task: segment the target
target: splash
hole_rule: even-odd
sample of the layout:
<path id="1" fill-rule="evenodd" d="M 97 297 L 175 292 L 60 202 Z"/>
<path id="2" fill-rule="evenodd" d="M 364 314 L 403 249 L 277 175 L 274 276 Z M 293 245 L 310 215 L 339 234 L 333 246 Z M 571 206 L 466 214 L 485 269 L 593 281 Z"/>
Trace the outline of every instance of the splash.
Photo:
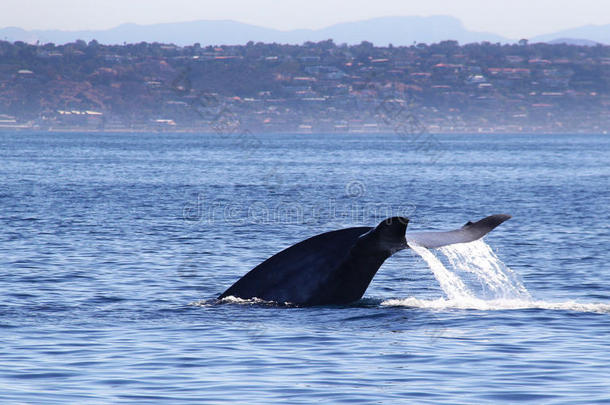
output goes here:
<path id="1" fill-rule="evenodd" d="M 572 300 L 561 302 L 549 302 L 545 301 L 517 299 L 513 300 L 506 299 L 492 300 L 484 300 L 476 298 L 456 300 L 449 300 L 442 298 L 434 300 L 427 300 L 412 297 L 404 299 L 392 299 L 386 300 L 381 303 L 382 306 L 397 306 L 430 309 L 434 310 L 457 309 L 469 309 L 486 311 L 505 310 L 534 309 L 558 310 L 593 313 L 610 313 L 610 304 L 600 303 L 580 303 Z"/>
<path id="2" fill-rule="evenodd" d="M 514 272 L 503 263 L 483 240 L 478 240 L 473 242 L 449 245 L 438 250 L 444 258 L 451 270 L 446 267 L 441 260 L 426 248 L 415 244 L 411 244 L 412 249 L 426 261 L 445 294 L 449 300 L 496 300 L 500 299 L 509 300 L 531 300 L 530 294 Z"/>
<path id="3" fill-rule="evenodd" d="M 484 298 L 491 299 L 531 299 L 531 296 L 515 272 L 506 266 L 495 254 L 489 245 L 482 240 L 478 240 L 470 243 L 463 243 L 448 246 L 438 249 L 447 259 L 453 269 L 466 273 L 472 274 L 479 282 L 480 287 L 479 291 Z"/>
<path id="4" fill-rule="evenodd" d="M 446 297 L 433 300 L 418 299 L 413 297 L 404 299 L 392 299 L 384 301 L 380 305 L 416 307 L 441 310 L 452 308 L 464 309 L 493 310 L 528 309 L 528 308 L 606 313 L 610 313 L 610 304 L 598 303 L 580 303 L 572 301 L 560 302 L 535 301 L 515 272 L 503 263 L 483 240 L 450 245 L 437 250 L 439 257 L 426 248 L 410 242 L 411 249 L 424 259 L 433 273 Z"/>
<path id="5" fill-rule="evenodd" d="M 254 297 L 249 299 L 244 299 L 232 296 L 228 296 L 221 299 L 208 299 L 200 300 L 193 302 L 189 303 L 190 306 L 202 306 L 200 307 L 214 306 L 220 304 L 227 304 L 250 305 L 270 305 L 274 306 L 279 305 L 273 301 L 269 301 Z M 288 305 L 291 303 L 284 303 L 284 305 Z"/>
<path id="6" fill-rule="evenodd" d="M 412 243 L 410 247 L 427 262 L 434 275 L 444 292 L 450 300 L 458 300 L 464 298 L 468 298 L 472 297 L 472 294 L 461 279 L 454 273 L 448 270 L 443 264 L 431 251 L 424 247 Z"/>

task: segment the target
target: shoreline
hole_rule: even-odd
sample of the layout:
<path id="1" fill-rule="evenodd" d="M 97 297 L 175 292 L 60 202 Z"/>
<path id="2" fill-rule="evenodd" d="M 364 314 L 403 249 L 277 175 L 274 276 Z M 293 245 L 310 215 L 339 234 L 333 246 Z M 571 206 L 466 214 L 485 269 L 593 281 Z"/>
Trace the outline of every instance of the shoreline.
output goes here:
<path id="1" fill-rule="evenodd" d="M 30 132 L 34 133 L 67 134 L 75 133 L 96 134 L 150 134 L 154 133 L 161 134 L 192 134 L 211 135 L 238 136 L 248 133 L 260 135 L 302 135 L 313 134 L 336 135 L 365 134 L 373 135 L 378 134 L 384 135 L 395 134 L 399 136 L 425 136 L 430 135 L 434 136 L 455 135 L 567 135 L 605 135 L 610 133 L 610 129 L 597 131 L 582 130 L 550 131 L 541 130 L 529 131 L 520 131 L 497 129 L 499 130 L 478 130 L 474 129 L 459 131 L 435 131 L 416 133 L 401 133 L 390 129 L 386 130 L 367 130 L 337 131 L 311 130 L 303 131 L 289 129 L 285 130 L 263 131 L 251 131 L 246 128 L 240 131 L 224 132 L 193 128 L 169 130 L 165 129 L 160 130 L 152 128 L 140 129 L 135 129 L 123 128 L 98 130 L 100 129 L 80 128 L 43 129 L 28 127 L 0 127 L 0 133 L 19 133 Z"/>

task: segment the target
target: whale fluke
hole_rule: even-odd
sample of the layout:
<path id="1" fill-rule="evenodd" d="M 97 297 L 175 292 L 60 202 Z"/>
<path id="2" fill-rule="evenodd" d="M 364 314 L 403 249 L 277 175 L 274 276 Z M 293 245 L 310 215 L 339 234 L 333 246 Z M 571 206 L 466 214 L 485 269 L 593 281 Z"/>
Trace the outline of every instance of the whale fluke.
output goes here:
<path id="1" fill-rule="evenodd" d="M 437 248 L 453 244 L 471 242 L 480 239 L 496 227 L 512 217 L 510 215 L 502 214 L 497 214 L 482 219 L 474 223 L 469 221 L 462 227 L 455 230 L 440 232 L 409 232 L 406 236 L 408 243 L 413 243 L 428 248 Z"/>
<path id="2" fill-rule="evenodd" d="M 494 215 L 473 223 L 469 223 L 457 230 L 446 232 L 418 232 L 405 234 L 409 219 L 402 217 L 388 218 L 375 227 L 357 227 L 333 231 L 314 236 L 296 244 L 276 254 L 254 268 L 218 297 L 220 299 L 231 296 L 244 299 L 258 298 L 264 300 L 305 306 L 337 304 L 348 304 L 361 298 L 378 270 L 385 260 L 397 251 L 408 248 L 408 241 L 431 248 L 472 241 L 480 238 L 510 217 L 506 215 Z"/>

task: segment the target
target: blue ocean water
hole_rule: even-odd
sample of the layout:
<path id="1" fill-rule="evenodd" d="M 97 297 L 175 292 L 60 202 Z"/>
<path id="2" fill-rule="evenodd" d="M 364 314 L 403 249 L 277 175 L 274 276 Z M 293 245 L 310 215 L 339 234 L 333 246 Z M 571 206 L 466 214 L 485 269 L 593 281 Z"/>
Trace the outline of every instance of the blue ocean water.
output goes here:
<path id="1" fill-rule="evenodd" d="M 536 403 L 610 403 L 610 138 L 602 135 L 427 135 L 417 138 L 395 134 L 297 135 L 215 134 L 60 134 L 19 132 L 0 134 L 0 337 L 0 402 L 7 403 L 271 403 L 487 403 L 528 401 Z M 519 277 L 536 304 L 511 306 L 491 302 L 486 307 L 442 303 L 444 294 L 427 263 L 411 250 L 398 253 L 383 265 L 361 301 L 351 306 L 292 308 L 252 303 L 214 303 L 214 298 L 255 265 L 274 253 L 312 235 L 347 226 L 373 226 L 388 215 L 407 215 L 412 230 L 448 230 L 497 212 L 514 216 L 484 239 L 501 261 Z"/>

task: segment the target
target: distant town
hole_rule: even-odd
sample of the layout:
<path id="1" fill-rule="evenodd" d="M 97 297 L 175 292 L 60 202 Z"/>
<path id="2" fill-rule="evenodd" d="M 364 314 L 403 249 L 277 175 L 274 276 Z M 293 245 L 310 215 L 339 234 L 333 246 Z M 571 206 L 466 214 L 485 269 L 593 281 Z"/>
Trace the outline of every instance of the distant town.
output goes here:
<path id="1" fill-rule="evenodd" d="M 255 132 L 372 132 L 403 131 L 441 133 L 606 133 L 610 128 L 610 45 L 585 46 L 520 42 L 512 45 L 485 42 L 460 45 L 455 41 L 395 47 L 377 47 L 367 41 L 356 45 L 338 45 L 331 40 L 300 45 L 267 44 L 250 42 L 240 46 L 181 46 L 157 43 L 102 45 L 94 40 L 58 45 L 0 41 L 0 130 L 90 131 Z"/>

